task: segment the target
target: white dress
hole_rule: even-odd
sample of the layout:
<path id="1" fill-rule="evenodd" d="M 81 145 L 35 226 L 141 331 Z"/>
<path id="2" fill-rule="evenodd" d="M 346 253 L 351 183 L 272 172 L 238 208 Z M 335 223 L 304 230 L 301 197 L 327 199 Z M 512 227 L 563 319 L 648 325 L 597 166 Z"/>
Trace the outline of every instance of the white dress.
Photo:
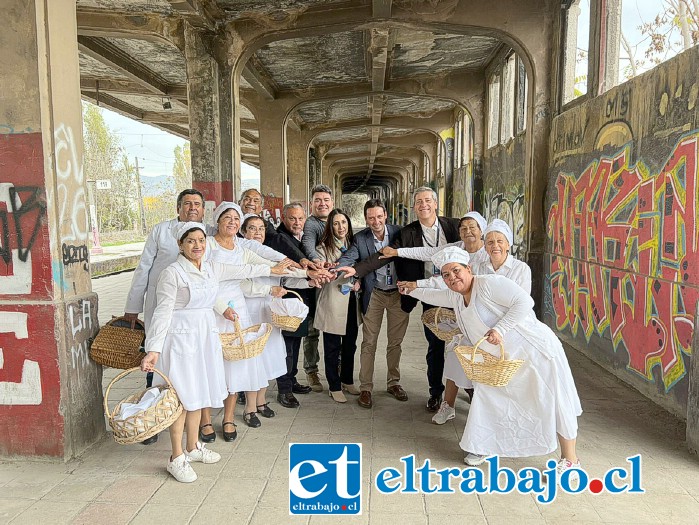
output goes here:
<path id="1" fill-rule="evenodd" d="M 255 391 L 268 386 L 268 379 L 261 354 L 252 358 L 233 361 L 224 360 L 224 370 L 228 392 L 232 394 L 243 391 Z M 275 264 L 260 257 L 243 247 L 236 241 L 235 247 L 231 250 L 221 246 L 214 237 L 207 237 L 207 251 L 209 260 L 232 265 L 254 264 L 270 267 Z M 255 324 L 250 316 L 245 296 L 241 287 L 241 280 L 229 280 L 220 283 L 217 298 L 218 304 L 222 306 L 232 301 L 234 310 L 238 316 L 241 329 L 245 329 Z M 218 313 L 215 318 L 220 332 L 226 333 L 235 331 L 235 325 Z"/>
<path id="2" fill-rule="evenodd" d="M 473 275 L 490 275 L 495 274 L 504 276 L 511 280 L 520 286 L 527 294 L 531 294 L 531 271 L 529 267 L 526 263 L 515 258 L 509 254 L 504 263 L 495 271 L 490 260 L 472 266 Z M 472 388 L 473 384 L 466 376 L 456 354 L 453 351 L 456 346 L 461 344 L 461 336 L 456 336 L 445 346 L 445 361 L 443 378 L 451 380 L 459 387 L 464 388 Z M 446 284 L 441 287 L 446 289 Z"/>
<path id="3" fill-rule="evenodd" d="M 424 261 L 429 261 L 433 255 L 448 247 L 452 246 L 460 248 L 465 250 L 463 241 L 458 241 L 443 246 L 429 247 L 399 248 L 398 250 L 399 256 Z M 436 275 L 425 279 L 421 279 L 416 282 L 417 288 L 430 288 L 447 289 L 440 275 Z M 483 246 L 475 252 L 468 252 L 470 260 L 469 263 L 475 275 L 475 266 L 488 261 L 489 257 Z"/>
<path id="4" fill-rule="evenodd" d="M 245 278 L 268 274 L 270 270 L 250 266 L 244 267 L 202 262 L 200 270 L 184 257 L 180 255 L 176 261 L 162 271 L 156 288 L 157 302 L 147 333 L 146 352 L 157 352 L 161 354 L 157 366 L 171 381 L 185 409 L 191 411 L 209 407 L 220 408 L 228 394 L 223 371 L 223 358 L 213 306 L 221 279 Z M 156 384 L 163 384 L 160 376 L 156 374 Z"/>
<path id="5" fill-rule="evenodd" d="M 536 319 L 533 312 L 533 300 L 517 285 L 504 276 L 474 276 L 470 303 L 465 307 L 462 295 L 446 290 L 416 289 L 409 295 L 436 305 L 454 308 L 463 336 L 463 344 L 475 344 L 491 327 L 502 335 L 507 358 L 525 361 L 506 387 L 495 387 L 477 383 L 468 418 L 460 444 L 463 450 L 478 454 L 498 454 L 505 457 L 522 457 L 548 454 L 557 448 L 557 433 L 569 440 L 577 436 L 577 419 L 582 410 L 573 378 L 562 345 L 550 328 Z M 484 341 L 479 348 L 499 356 L 500 348 Z"/>
<path id="6" fill-rule="evenodd" d="M 286 346 L 280 329 L 273 326 L 270 336 L 261 355 L 262 361 L 268 380 L 273 380 L 287 373 L 286 360 Z M 272 323 L 270 305 L 274 298 L 269 294 L 272 286 L 281 286 L 281 278 L 276 276 L 255 279 L 255 284 L 266 288 L 263 295 L 259 296 L 250 295 L 246 297 L 249 314 L 253 324 L 264 323 Z M 308 282 L 304 279 L 285 279 L 284 284 L 297 289 L 308 288 Z M 247 294 L 247 280 L 242 287 Z"/>

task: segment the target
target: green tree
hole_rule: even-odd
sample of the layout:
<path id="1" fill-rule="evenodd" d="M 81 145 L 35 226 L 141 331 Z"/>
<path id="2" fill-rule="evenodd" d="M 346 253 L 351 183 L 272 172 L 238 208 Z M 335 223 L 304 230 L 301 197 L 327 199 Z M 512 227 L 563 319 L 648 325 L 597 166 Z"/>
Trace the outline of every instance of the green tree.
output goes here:
<path id="1" fill-rule="evenodd" d="M 84 171 L 88 180 L 110 180 L 111 190 L 95 190 L 95 202 L 98 225 L 101 232 L 112 232 L 138 229 L 138 209 L 135 167 L 128 159 L 117 135 L 109 128 L 104 120 L 101 109 L 89 103 L 83 103 Z"/>
<path id="2" fill-rule="evenodd" d="M 175 160 L 173 168 L 173 175 L 175 179 L 175 189 L 177 193 L 192 187 L 191 153 L 189 142 L 186 142 L 183 147 L 177 146 L 175 147 L 174 152 Z"/>

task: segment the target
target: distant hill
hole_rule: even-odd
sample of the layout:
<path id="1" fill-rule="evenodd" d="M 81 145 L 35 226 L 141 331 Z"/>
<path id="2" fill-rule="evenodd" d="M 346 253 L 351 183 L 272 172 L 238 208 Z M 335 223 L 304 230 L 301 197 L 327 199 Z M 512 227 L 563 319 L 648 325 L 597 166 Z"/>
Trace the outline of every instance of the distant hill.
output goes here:
<path id="1" fill-rule="evenodd" d="M 155 177 L 141 176 L 142 194 L 143 197 L 157 197 L 164 193 L 174 192 L 175 188 L 175 182 L 174 177 L 166 175 L 155 176 Z"/>

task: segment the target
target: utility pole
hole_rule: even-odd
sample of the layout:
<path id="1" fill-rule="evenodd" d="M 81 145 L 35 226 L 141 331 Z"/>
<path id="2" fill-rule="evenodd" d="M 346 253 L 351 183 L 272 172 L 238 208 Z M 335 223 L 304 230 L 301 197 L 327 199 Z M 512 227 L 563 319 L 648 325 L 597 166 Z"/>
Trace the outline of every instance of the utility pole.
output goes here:
<path id="1" fill-rule="evenodd" d="M 142 196 L 141 181 L 139 168 L 138 157 L 135 157 L 136 180 L 137 184 L 137 194 L 139 206 L 139 210 L 141 229 L 143 235 L 146 235 L 147 231 L 146 227 L 144 206 Z"/>

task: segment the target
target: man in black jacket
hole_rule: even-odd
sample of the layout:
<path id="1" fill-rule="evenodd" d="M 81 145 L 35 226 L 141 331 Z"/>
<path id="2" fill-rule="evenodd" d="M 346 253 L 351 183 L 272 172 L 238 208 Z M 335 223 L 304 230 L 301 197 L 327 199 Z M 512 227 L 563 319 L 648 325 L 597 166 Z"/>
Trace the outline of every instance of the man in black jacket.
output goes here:
<path id="1" fill-rule="evenodd" d="M 459 219 L 437 217 L 438 197 L 435 191 L 428 187 L 419 187 L 413 194 L 413 210 L 418 219 L 401 230 L 397 241 L 392 244 L 392 248 L 429 247 L 440 246 L 459 241 Z M 417 260 L 398 258 L 380 259 L 381 253 L 377 253 L 359 262 L 352 268 L 338 268 L 337 271 L 346 270 L 346 276 L 354 275 L 362 277 L 388 263 L 395 262 L 398 281 L 415 281 L 439 274 L 439 270 L 430 262 L 425 263 Z M 439 409 L 444 389 L 442 381 L 444 365 L 444 342 L 435 336 L 428 328 L 424 326 L 424 331 L 428 344 L 426 359 L 430 396 L 426 407 L 428 411 L 435 412 Z M 419 301 L 406 295 L 401 295 L 401 310 L 410 313 Z M 423 312 L 435 306 L 423 303 Z"/>

